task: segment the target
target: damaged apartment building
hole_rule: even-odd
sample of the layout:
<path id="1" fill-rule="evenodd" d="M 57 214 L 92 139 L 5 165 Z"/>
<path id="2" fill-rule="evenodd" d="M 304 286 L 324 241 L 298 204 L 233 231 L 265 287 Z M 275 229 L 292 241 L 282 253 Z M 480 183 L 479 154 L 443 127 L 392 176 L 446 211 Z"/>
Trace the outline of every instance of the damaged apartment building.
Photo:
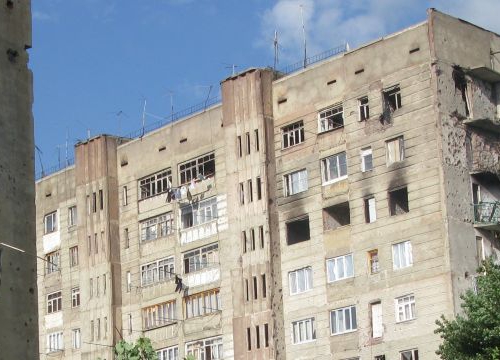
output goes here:
<path id="1" fill-rule="evenodd" d="M 180 359 L 190 354 L 198 360 L 233 359 L 267 359 L 402 360 L 435 359 L 440 338 L 433 331 L 440 314 L 451 317 L 460 310 L 460 294 L 473 286 L 478 264 L 487 256 L 498 257 L 500 224 L 499 135 L 500 36 L 430 8 L 425 22 L 286 74 L 267 69 L 250 69 L 221 81 L 221 102 L 136 138 L 101 135 L 75 145 L 75 164 L 36 181 L 37 243 L 39 273 L 46 274 L 38 278 L 40 325 L 40 352 L 56 359 L 112 359 L 112 345 L 121 339 L 133 341 L 142 336 L 150 338 L 160 360 Z"/>

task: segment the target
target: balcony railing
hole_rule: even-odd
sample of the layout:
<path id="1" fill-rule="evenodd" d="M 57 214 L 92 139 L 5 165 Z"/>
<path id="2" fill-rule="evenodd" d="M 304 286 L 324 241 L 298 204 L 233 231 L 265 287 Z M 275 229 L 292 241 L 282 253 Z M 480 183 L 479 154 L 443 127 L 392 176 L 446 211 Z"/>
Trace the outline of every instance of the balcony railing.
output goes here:
<path id="1" fill-rule="evenodd" d="M 473 204 L 474 219 L 474 223 L 476 227 L 492 230 L 500 230 L 500 201 L 493 202 L 481 202 L 477 204 Z"/>

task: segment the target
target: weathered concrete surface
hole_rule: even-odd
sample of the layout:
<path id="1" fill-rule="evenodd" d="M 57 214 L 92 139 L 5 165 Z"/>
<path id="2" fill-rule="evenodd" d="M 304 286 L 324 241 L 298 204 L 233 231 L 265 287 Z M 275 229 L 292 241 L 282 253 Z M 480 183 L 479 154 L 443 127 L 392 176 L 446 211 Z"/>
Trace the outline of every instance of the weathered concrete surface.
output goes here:
<path id="1" fill-rule="evenodd" d="M 34 183 L 34 166 L 33 155 L 34 149 L 32 107 L 33 98 L 32 91 L 32 75 L 28 67 L 28 54 L 25 49 L 31 47 L 31 19 L 30 0 L 9 1 L 0 3 L 0 169 L 0 241 L 24 250 L 26 253 L 18 252 L 0 245 L 0 360 L 23 359 L 38 359 L 38 322 L 37 305 L 35 228 Z"/>

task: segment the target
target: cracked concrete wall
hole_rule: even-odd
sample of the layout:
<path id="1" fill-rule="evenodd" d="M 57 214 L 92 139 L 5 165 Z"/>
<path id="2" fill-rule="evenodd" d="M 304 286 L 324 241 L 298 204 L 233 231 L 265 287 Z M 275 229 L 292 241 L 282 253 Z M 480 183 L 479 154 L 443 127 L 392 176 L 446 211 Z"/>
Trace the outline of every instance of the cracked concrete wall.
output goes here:
<path id="1" fill-rule="evenodd" d="M 30 0 L 17 0 L 0 2 L 0 175 L 0 241 L 24 250 L 25 254 L 0 245 L 0 360 L 38 358 L 38 326 L 36 272 L 36 258 L 31 254 L 36 254 L 35 241 L 34 170 L 34 142 L 32 110 L 33 95 L 32 90 L 32 74 L 28 67 L 29 56 L 26 50 L 31 47 L 31 17 Z"/>

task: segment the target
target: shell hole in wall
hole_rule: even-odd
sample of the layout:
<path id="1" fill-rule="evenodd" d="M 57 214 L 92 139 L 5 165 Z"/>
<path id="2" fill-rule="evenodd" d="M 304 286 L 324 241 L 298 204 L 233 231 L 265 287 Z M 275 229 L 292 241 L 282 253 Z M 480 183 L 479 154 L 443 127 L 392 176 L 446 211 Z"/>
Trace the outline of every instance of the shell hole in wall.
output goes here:
<path id="1" fill-rule="evenodd" d="M 13 1 L 11 0 L 7 0 L 6 3 L 7 8 L 12 9 L 13 9 L 14 5 Z"/>

